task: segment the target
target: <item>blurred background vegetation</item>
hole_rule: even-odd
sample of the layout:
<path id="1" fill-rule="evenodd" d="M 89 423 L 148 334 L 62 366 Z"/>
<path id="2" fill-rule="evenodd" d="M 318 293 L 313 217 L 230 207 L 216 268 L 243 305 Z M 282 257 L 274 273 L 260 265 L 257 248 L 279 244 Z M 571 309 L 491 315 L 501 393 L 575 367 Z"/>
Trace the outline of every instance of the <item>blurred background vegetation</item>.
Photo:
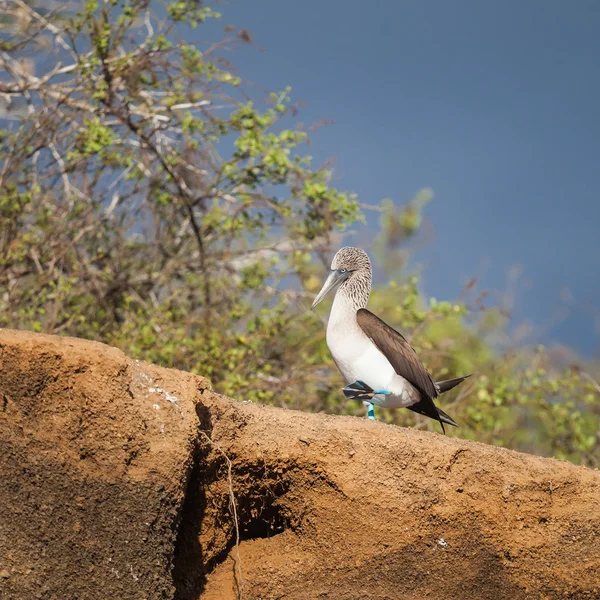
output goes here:
<path id="1" fill-rule="evenodd" d="M 485 303 L 487 294 L 470 281 L 460 298 L 442 301 L 424 297 L 410 259 L 431 191 L 415 189 L 415 198 L 367 206 L 351 193 L 331 187 L 331 170 L 310 163 L 308 130 L 295 123 L 297 109 L 286 90 L 265 94 L 248 84 L 228 61 L 229 49 L 252 42 L 248 31 L 225 28 L 223 39 L 191 44 L 188 33 L 219 15 L 200 1 L 94 0 L 70 3 L 0 0 L 2 11 L 0 38 L 0 141 L 0 326 L 88 338 L 117 346 L 130 356 L 206 376 L 217 390 L 230 396 L 301 410 L 364 415 L 362 404 L 347 402 L 340 390 L 343 384 L 324 343 L 328 304 L 312 313 L 309 308 L 333 256 L 352 224 L 379 219 L 379 229 L 367 249 L 375 263 L 378 282 L 371 297 L 370 308 L 406 335 L 437 380 L 474 372 L 472 379 L 444 397 L 440 405 L 462 426 L 449 434 L 598 467 L 600 426 L 598 364 L 586 364 L 574 354 L 521 346 L 509 336 L 510 315 Z M 406 411 L 379 411 L 378 417 L 397 424 L 437 430 L 437 424 Z"/>

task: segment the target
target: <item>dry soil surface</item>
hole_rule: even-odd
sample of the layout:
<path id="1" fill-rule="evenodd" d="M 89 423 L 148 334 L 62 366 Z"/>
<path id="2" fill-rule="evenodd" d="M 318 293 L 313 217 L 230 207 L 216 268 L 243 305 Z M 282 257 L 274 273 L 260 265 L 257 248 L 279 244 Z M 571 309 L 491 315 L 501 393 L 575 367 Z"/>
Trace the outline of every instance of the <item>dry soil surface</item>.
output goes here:
<path id="1" fill-rule="evenodd" d="M 539 458 L 489 446 L 355 418 L 306 414 L 231 400 L 212 393 L 204 378 L 131 360 L 116 349 L 88 341 L 0 330 L 0 599 L 212 599 L 459 599 L 463 600 L 600 599 L 600 473 L 563 462 Z"/>

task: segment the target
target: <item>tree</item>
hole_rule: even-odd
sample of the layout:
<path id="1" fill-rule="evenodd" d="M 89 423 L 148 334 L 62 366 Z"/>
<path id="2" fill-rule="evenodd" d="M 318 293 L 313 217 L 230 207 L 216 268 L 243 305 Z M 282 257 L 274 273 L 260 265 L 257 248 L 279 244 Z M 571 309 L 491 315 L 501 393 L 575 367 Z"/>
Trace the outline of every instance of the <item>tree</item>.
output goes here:
<path id="1" fill-rule="evenodd" d="M 197 25 L 217 14 L 193 2 L 170 2 L 162 20 L 147 2 L 87 2 L 82 12 L 49 19 L 20 0 L 8 3 L 13 22 L 22 28 L 4 42 L 3 63 L 12 80 L 2 84 L 1 92 L 28 109 L 16 128 L 3 132 L 2 207 L 2 281 L 5 288 L 5 323 L 51 333 L 68 333 L 126 345 L 130 352 L 171 366 L 193 368 L 223 384 L 223 389 L 264 396 L 265 379 L 283 358 L 282 336 L 288 321 L 284 310 L 301 293 L 292 289 L 277 292 L 276 283 L 284 278 L 301 279 L 310 249 L 325 249 L 331 230 L 358 217 L 357 201 L 327 185 L 328 171 L 309 167 L 310 159 L 297 151 L 307 133 L 278 125 L 286 113 L 287 92 L 272 94 L 264 108 L 258 108 L 241 89 L 241 81 L 224 62 L 220 50 L 232 38 L 201 48 L 177 39 L 178 28 Z M 34 58 L 35 73 L 24 60 L 25 55 Z"/>
<path id="2" fill-rule="evenodd" d="M 197 1 L 88 0 L 78 13 L 68 3 L 62 11 L 44 10 L 45 5 L 17 0 L 2 0 L 5 17 L 0 44 L 0 59 L 6 75 L 0 82 L 7 126 L 0 134 L 0 325 L 96 339 L 117 346 L 135 357 L 202 374 L 220 391 L 237 397 L 310 410 L 361 413 L 362 407 L 345 403 L 339 389 L 342 384 L 326 349 L 322 319 L 306 310 L 343 229 L 363 216 L 357 197 L 331 187 L 329 170 L 313 167 L 303 148 L 308 134 L 294 125 L 289 89 L 263 97 L 249 89 L 227 60 L 227 46 L 251 42 L 247 32 L 228 31 L 223 41 L 191 44 L 187 33 L 219 15 Z M 452 415 L 464 423 L 461 435 L 563 456 L 596 465 L 598 414 L 587 408 L 597 398 L 593 380 L 571 370 L 548 374 L 546 353 L 513 352 L 502 357 L 482 334 L 503 324 L 490 312 L 469 317 L 466 303 L 425 302 L 403 260 L 406 243 L 418 229 L 427 195 L 420 194 L 401 211 L 382 204 L 382 229 L 376 245 L 383 265 L 400 279 L 374 291 L 373 303 L 382 316 L 408 333 L 430 368 L 440 377 L 477 370 L 478 376 L 454 398 Z M 429 427 L 436 425 L 398 411 L 385 414 L 391 421 Z M 539 419 L 530 438 L 511 437 L 526 419 Z"/>

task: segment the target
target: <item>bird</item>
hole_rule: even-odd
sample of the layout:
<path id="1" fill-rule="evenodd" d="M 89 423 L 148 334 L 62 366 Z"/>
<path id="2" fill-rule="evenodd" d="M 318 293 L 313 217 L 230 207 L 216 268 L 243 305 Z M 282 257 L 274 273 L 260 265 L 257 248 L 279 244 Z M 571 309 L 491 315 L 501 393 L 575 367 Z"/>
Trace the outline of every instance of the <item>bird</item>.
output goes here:
<path id="1" fill-rule="evenodd" d="M 471 375 L 435 382 L 408 342 L 401 334 L 367 309 L 372 283 L 372 267 L 368 254 L 360 248 L 346 246 L 339 249 L 332 260 L 330 272 L 320 291 L 315 298 L 311 308 L 315 308 L 331 290 L 336 291 L 327 326 L 326 341 L 334 361 L 348 385 L 342 389 L 347 399 L 360 400 L 367 406 L 367 418 L 375 419 L 373 404 L 383 408 L 405 408 L 438 421 L 445 433 L 444 424 L 459 426 L 452 418 L 434 404 L 434 400 L 441 394 L 450 390 Z"/>

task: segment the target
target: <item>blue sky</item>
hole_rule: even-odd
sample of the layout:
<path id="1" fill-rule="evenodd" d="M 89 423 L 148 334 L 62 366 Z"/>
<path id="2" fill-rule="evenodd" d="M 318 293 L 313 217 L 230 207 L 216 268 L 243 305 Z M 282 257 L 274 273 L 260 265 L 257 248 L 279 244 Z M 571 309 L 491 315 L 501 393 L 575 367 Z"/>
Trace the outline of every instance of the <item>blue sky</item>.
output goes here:
<path id="1" fill-rule="evenodd" d="M 436 195 L 424 213 L 433 238 L 414 258 L 422 267 L 426 293 L 443 299 L 455 297 L 469 278 L 478 275 L 481 285 L 501 293 L 507 286 L 507 273 L 517 264 L 523 272 L 516 285 L 515 324 L 526 318 L 537 327 L 531 340 L 572 345 L 590 357 L 600 352 L 600 245 L 597 232 L 600 222 L 600 3 L 595 0 L 428 0 L 360 2 L 353 0 L 305 0 L 301 2 L 232 0 L 218 5 L 225 23 L 248 28 L 261 51 L 244 47 L 232 57 L 243 77 L 275 90 L 291 84 L 293 99 L 307 103 L 298 118 L 307 123 L 329 118 L 335 123 L 314 133 L 310 151 L 318 162 L 335 157 L 335 185 L 358 193 L 363 202 L 375 203 L 388 196 L 401 205 L 423 187 L 431 187 Z"/>

